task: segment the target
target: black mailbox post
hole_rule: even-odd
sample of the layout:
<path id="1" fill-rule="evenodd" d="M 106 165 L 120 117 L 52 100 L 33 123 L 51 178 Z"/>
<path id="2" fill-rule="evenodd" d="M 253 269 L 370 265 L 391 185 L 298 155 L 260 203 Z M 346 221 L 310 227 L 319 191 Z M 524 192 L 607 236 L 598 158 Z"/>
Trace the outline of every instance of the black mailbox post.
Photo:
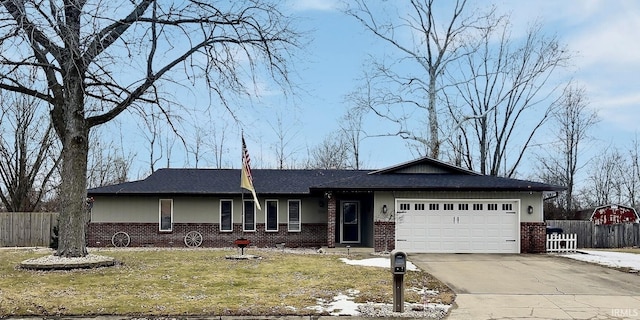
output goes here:
<path id="1" fill-rule="evenodd" d="M 391 269 L 393 276 L 393 302 L 394 312 L 403 312 L 404 308 L 404 274 L 406 273 L 406 269 L 407 257 L 406 253 L 399 251 L 395 251 L 391 253 Z"/>

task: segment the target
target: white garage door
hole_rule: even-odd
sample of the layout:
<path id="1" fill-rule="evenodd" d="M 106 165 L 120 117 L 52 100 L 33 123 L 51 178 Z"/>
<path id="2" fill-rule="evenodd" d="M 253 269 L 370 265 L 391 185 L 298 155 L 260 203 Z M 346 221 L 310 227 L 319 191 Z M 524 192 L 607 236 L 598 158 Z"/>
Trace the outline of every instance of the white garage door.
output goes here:
<path id="1" fill-rule="evenodd" d="M 396 250 L 415 253 L 520 253 L 520 243 L 519 200 L 457 200 L 413 199 L 396 199 L 397 212 L 396 217 Z"/>

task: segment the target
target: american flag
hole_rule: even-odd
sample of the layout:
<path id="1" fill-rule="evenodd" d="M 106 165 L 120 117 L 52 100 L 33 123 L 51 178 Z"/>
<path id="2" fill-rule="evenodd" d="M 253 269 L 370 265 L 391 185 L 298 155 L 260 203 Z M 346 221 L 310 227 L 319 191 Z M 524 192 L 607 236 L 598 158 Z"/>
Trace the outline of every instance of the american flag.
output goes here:
<path id="1" fill-rule="evenodd" d="M 251 184 L 252 184 L 253 181 L 251 173 L 250 161 L 250 156 L 247 148 L 246 145 L 244 137 L 242 135 L 242 166 L 248 180 Z M 253 188 L 251 185 L 251 189 L 254 189 Z"/>
<path id="2" fill-rule="evenodd" d="M 250 158 L 248 150 L 246 146 L 245 140 L 242 134 L 242 162 L 241 183 L 241 187 L 251 192 L 256 206 L 260 211 L 261 207 L 258 200 L 253 186 L 253 182 L 250 165 Z"/>

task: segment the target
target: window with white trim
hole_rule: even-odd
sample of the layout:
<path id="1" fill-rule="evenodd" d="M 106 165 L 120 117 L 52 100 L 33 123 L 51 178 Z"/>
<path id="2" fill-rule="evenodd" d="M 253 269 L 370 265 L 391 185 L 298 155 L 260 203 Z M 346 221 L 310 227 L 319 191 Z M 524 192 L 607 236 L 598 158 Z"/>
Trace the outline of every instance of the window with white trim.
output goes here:
<path id="1" fill-rule="evenodd" d="M 168 232 L 172 231 L 173 213 L 173 199 L 159 199 L 159 231 Z"/>
<path id="2" fill-rule="evenodd" d="M 478 211 L 483 210 L 483 204 L 481 203 L 474 203 L 473 205 L 473 209 L 474 211 Z"/>
<path id="3" fill-rule="evenodd" d="M 220 200 L 220 223 L 219 227 L 220 231 L 225 232 L 229 232 L 233 231 L 233 200 Z"/>
<path id="4" fill-rule="evenodd" d="M 256 231 L 256 213 L 255 204 L 253 200 L 243 200 L 243 231 L 247 232 L 248 231 Z"/>
<path id="5" fill-rule="evenodd" d="M 440 210 L 439 209 L 439 204 L 437 203 L 429 203 L 429 210 L 434 211 Z"/>
<path id="6" fill-rule="evenodd" d="M 454 209 L 454 204 L 452 203 L 447 203 L 443 204 L 443 209 L 447 211 L 455 210 Z"/>
<path id="7" fill-rule="evenodd" d="M 502 206 L 502 210 L 507 211 L 512 211 L 513 209 L 513 205 L 510 203 L 503 203 Z"/>
<path id="8" fill-rule="evenodd" d="M 467 211 L 469 207 L 468 204 L 469 203 L 459 203 L 458 206 L 458 210 L 461 211 Z"/>
<path id="9" fill-rule="evenodd" d="M 492 211 L 496 211 L 498 208 L 498 204 L 494 203 L 491 203 L 487 204 L 487 209 Z"/>
<path id="10" fill-rule="evenodd" d="M 288 200 L 288 232 L 301 232 L 301 200 Z"/>
<path id="11" fill-rule="evenodd" d="M 266 200 L 265 207 L 265 231 L 278 231 L 278 200 Z"/>

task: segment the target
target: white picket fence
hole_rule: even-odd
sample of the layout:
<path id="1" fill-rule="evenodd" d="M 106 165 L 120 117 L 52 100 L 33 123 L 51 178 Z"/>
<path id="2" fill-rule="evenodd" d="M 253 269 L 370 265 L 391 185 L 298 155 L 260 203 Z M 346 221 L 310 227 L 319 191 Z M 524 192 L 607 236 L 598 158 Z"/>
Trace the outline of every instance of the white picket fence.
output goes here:
<path id="1" fill-rule="evenodd" d="M 546 244 L 546 252 L 577 252 L 577 234 L 548 234 Z"/>

